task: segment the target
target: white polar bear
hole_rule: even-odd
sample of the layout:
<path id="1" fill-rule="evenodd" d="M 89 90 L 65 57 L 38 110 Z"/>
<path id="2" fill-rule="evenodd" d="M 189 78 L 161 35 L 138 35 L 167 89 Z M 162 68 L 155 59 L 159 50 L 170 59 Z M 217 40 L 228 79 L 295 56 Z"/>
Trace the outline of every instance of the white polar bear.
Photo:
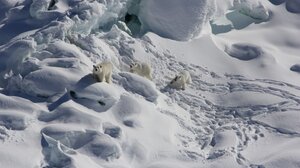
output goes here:
<path id="1" fill-rule="evenodd" d="M 173 79 L 172 80 L 169 85 L 170 85 L 170 87 L 180 90 L 179 89 L 185 90 L 187 84 L 193 83 L 192 82 L 191 77 L 189 72 L 187 71 L 183 71 L 178 74 L 180 75 L 178 75 Z"/>
<path id="2" fill-rule="evenodd" d="M 150 65 L 146 63 L 143 63 L 135 62 L 131 64 L 130 67 L 130 72 L 133 73 L 140 75 L 140 76 L 148 78 L 150 80 L 152 80 L 151 72 L 152 70 Z"/>
<path id="3" fill-rule="evenodd" d="M 112 72 L 113 66 L 111 62 L 106 61 L 101 63 L 100 63 L 96 65 L 93 65 L 93 77 L 99 82 L 104 82 L 104 81 L 108 83 L 111 83 L 112 76 Z"/>

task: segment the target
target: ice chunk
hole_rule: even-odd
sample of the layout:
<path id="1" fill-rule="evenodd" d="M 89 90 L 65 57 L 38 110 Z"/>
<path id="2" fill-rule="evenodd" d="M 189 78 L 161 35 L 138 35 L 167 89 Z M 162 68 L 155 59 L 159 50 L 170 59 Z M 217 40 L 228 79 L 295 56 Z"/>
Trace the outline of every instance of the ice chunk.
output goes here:
<path id="1" fill-rule="evenodd" d="M 234 0 L 234 8 L 239 11 L 239 12 L 248 16 L 254 19 L 263 20 L 267 20 L 269 17 L 269 13 L 265 6 L 259 1 L 257 0 Z"/>
<path id="2" fill-rule="evenodd" d="M 34 18 L 42 20 L 51 20 L 55 18 L 63 15 L 64 14 L 58 11 L 53 11 L 48 10 L 52 1 L 53 0 L 33 0 L 33 1 L 30 7 L 30 15 Z"/>

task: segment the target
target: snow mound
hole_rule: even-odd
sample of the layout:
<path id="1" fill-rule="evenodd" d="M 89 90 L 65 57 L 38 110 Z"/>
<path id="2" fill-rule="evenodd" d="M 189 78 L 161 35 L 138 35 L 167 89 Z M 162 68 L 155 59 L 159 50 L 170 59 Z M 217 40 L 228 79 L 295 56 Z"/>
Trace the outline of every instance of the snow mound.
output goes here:
<path id="1" fill-rule="evenodd" d="M 152 31 L 160 36 L 170 38 L 176 40 L 187 40 L 192 39 L 198 36 L 201 32 L 203 27 L 208 21 L 213 14 L 215 7 L 215 0 L 189 0 L 185 1 L 179 0 L 163 0 L 165 1 L 157 0 L 143 0 L 140 4 L 140 11 L 138 15 L 140 20 L 142 24 L 143 29 L 147 31 Z"/>
<path id="2" fill-rule="evenodd" d="M 261 47 L 252 44 L 242 43 L 237 43 L 235 44 L 234 44 L 229 47 L 228 46 L 225 48 L 225 52 L 229 55 L 240 60 L 246 61 L 254 59 L 260 57 L 264 53 Z"/>
<path id="3" fill-rule="evenodd" d="M 0 125 L 6 127 L 7 129 L 18 130 L 23 130 L 27 128 L 27 127 L 30 123 L 31 116 L 29 115 L 35 114 L 33 113 L 42 111 L 36 106 L 31 104 L 33 103 L 25 99 L 16 97 L 12 97 L 6 96 L 0 93 L 0 110 L 1 108 L 0 115 Z"/>
<path id="4" fill-rule="evenodd" d="M 22 89 L 26 94 L 34 96 L 46 98 L 54 95 L 60 93 L 64 92 L 65 89 L 69 87 L 73 84 L 75 84 L 79 77 L 78 74 L 80 74 L 77 70 L 73 70 L 61 68 L 48 67 L 50 68 L 44 68 L 40 70 L 35 71 L 29 74 L 23 79 L 22 84 Z"/>
<path id="5" fill-rule="evenodd" d="M 152 82 L 147 79 L 132 73 L 128 73 L 124 72 L 118 74 L 122 77 L 119 82 L 126 90 L 131 92 L 136 93 L 144 97 L 145 97 L 146 100 L 153 102 L 155 102 L 157 98 L 159 95 L 157 90 L 156 87 L 153 82 Z"/>
<path id="6" fill-rule="evenodd" d="M 136 127 L 138 124 L 139 126 L 138 120 L 139 114 L 140 116 L 142 112 L 143 114 L 143 108 L 140 103 L 137 99 L 132 97 L 128 95 L 122 95 L 119 101 L 116 105 L 113 110 L 116 117 L 119 120 L 125 125 L 129 127 Z"/>
<path id="7" fill-rule="evenodd" d="M 57 108 L 54 111 L 41 113 L 38 118 L 41 122 L 42 121 L 50 123 L 71 123 L 81 125 L 85 125 L 91 129 L 92 128 L 96 128 L 94 129 L 100 128 L 102 124 L 102 120 L 98 117 L 97 117 L 90 112 L 89 113 L 89 109 L 79 105 L 71 100 L 68 101 L 62 104 Z"/>
<path id="8" fill-rule="evenodd" d="M 70 95 L 72 99 L 76 102 L 85 106 L 98 112 L 102 112 L 107 110 L 110 108 L 119 100 L 121 92 L 119 88 L 117 86 L 105 83 L 106 82 L 96 83 L 95 82 L 95 81 L 92 77 L 92 75 L 88 75 L 84 77 L 76 84 L 76 85 L 74 89 L 70 90 Z M 88 83 L 90 82 L 94 82 L 95 83 Z"/>
<path id="9" fill-rule="evenodd" d="M 0 126 L 3 126 L 7 128 L 7 129 L 18 130 L 24 130 L 29 124 L 28 117 L 29 116 L 23 113 L 13 112 L 3 112 L 3 110 L 0 114 Z"/>
<path id="10" fill-rule="evenodd" d="M 290 69 L 291 71 L 298 72 L 300 73 L 300 64 L 297 64 L 293 65 Z"/>
<path id="11" fill-rule="evenodd" d="M 114 139 L 107 135 L 93 130 L 82 130 L 82 128 L 70 125 L 63 125 L 55 125 L 49 126 L 41 130 L 44 139 L 42 141 L 47 141 L 47 137 L 51 137 L 53 140 L 57 141 L 65 146 L 71 150 L 75 150 L 80 153 L 84 153 L 91 154 L 97 157 L 99 157 L 105 160 L 110 160 L 119 158 L 121 154 L 121 148 L 117 142 Z M 44 144 L 43 147 L 50 147 Z M 64 162 L 60 164 L 65 164 Z M 51 156 L 54 157 L 56 156 Z"/>

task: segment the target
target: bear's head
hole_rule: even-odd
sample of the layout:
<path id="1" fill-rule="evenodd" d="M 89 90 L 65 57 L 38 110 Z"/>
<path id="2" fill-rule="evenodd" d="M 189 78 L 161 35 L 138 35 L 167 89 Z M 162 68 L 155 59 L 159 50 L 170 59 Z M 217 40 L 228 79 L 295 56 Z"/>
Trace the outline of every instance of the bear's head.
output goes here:
<path id="1" fill-rule="evenodd" d="M 130 72 L 133 72 L 137 70 L 139 66 L 140 65 L 136 62 L 135 62 L 131 64 L 130 64 L 129 68 L 130 66 Z"/>
<path id="2" fill-rule="evenodd" d="M 181 80 L 182 76 L 177 76 L 171 80 L 170 84 L 173 84 L 180 80 Z"/>
<path id="3" fill-rule="evenodd" d="M 102 65 L 93 65 L 93 73 L 96 74 L 100 73 L 104 70 L 103 69 Z"/>
<path id="4" fill-rule="evenodd" d="M 170 87 L 178 89 L 181 87 L 182 79 L 183 77 L 179 75 L 180 76 L 174 76 L 176 77 L 172 79 L 169 84 Z"/>

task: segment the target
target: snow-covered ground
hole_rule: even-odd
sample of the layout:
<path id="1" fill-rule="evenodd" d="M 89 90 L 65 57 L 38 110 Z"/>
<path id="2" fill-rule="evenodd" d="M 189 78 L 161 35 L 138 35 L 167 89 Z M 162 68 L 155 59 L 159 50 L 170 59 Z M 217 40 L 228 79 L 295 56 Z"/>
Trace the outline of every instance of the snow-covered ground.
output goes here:
<path id="1" fill-rule="evenodd" d="M 0 167 L 11 168 L 61 168 L 171 168 L 244 167 L 261 168 L 265 167 L 280 168 L 284 167 L 295 168 L 300 167 L 300 41 L 300 1 L 295 0 L 142 0 L 0 0 Z M 96 82 L 91 74 L 93 65 L 105 60 L 111 61 L 114 67 L 112 84 Z M 168 87 L 168 83 L 183 69 L 191 73 L 192 83 L 184 90 L 176 90 Z M 152 81 L 129 72 L 129 65 L 135 61 L 145 62 L 152 66 Z"/>

